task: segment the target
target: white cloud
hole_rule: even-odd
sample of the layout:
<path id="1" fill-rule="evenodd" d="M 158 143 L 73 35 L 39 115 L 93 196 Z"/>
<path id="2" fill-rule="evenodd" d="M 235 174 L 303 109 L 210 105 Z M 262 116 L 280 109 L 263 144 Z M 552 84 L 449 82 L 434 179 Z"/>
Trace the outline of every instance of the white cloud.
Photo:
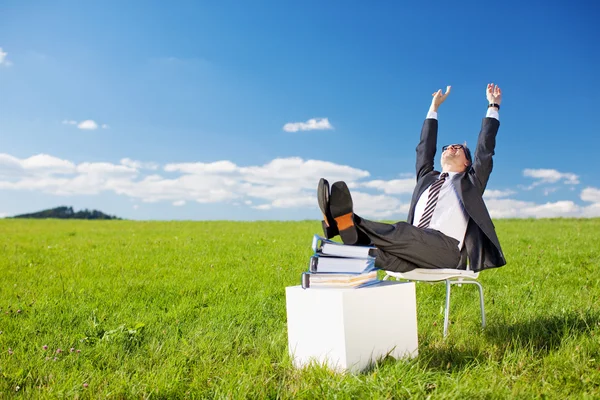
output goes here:
<path id="1" fill-rule="evenodd" d="M 490 199 L 501 198 L 509 196 L 516 193 L 514 191 L 509 189 L 505 190 L 498 190 L 489 189 L 485 190 L 484 195 L 483 194 L 484 199 Z"/>
<path id="2" fill-rule="evenodd" d="M 298 196 L 283 197 L 275 199 L 271 204 L 273 208 L 301 208 L 314 207 L 316 203 L 316 195 L 312 195 L 305 193 L 304 195 Z"/>
<path id="3" fill-rule="evenodd" d="M 209 163 L 173 163 L 165 165 L 163 169 L 170 177 L 157 173 L 147 174 L 147 170 L 158 170 L 156 164 L 124 158 L 117 164 L 104 162 L 75 164 L 69 161 L 41 154 L 23 160 L 6 154 L 0 154 L 0 189 L 37 191 L 58 195 L 91 195 L 103 192 L 111 192 L 144 202 L 170 201 L 175 206 L 191 200 L 200 203 L 233 202 L 254 205 L 259 209 L 288 208 L 317 208 L 316 189 L 319 177 L 324 176 L 335 180 L 344 180 L 350 183 L 369 176 L 369 172 L 351 167 L 318 160 L 305 160 L 296 157 L 275 159 L 263 165 L 253 166 L 240 166 L 226 160 Z"/>
<path id="4" fill-rule="evenodd" d="M 326 177 L 332 183 L 339 180 L 346 181 L 351 188 L 356 214 L 369 218 L 397 219 L 408 213 L 408 198 L 414 187 L 414 178 L 383 180 L 367 180 L 371 176 L 368 171 L 320 160 L 306 160 L 296 157 L 274 159 L 262 165 L 239 166 L 228 160 L 205 163 L 169 163 L 161 167 L 155 163 L 139 161 L 124 157 L 119 163 L 101 162 L 86 162 L 78 163 L 45 154 L 39 154 L 24 159 L 0 153 L 0 189 L 36 192 L 62 196 L 113 193 L 130 198 L 137 210 L 138 204 L 166 202 L 178 207 L 193 202 L 204 204 L 221 202 L 249 207 L 261 210 L 286 209 L 314 209 L 315 219 L 320 217 L 316 197 L 316 187 L 320 177 Z M 600 188 L 587 187 L 581 191 L 581 200 L 590 204 L 580 206 L 572 201 L 560 201 L 541 204 L 508 198 L 515 193 L 511 190 L 486 190 L 485 200 L 493 218 L 514 217 L 551 217 L 568 216 L 577 217 L 600 216 Z M 367 189 L 378 190 L 378 194 L 366 193 Z"/>
<path id="5" fill-rule="evenodd" d="M 369 172 L 344 165 L 340 165 L 325 161 L 315 160 L 306 160 L 296 157 L 289 158 L 278 158 L 262 166 L 243 167 L 238 170 L 247 182 L 255 184 L 293 184 L 293 186 L 309 189 L 316 191 L 317 182 L 320 177 L 327 177 L 330 182 L 342 180 L 347 181 L 353 181 L 370 176 Z"/>
<path id="6" fill-rule="evenodd" d="M 600 203 L 596 203 L 583 207 L 581 214 L 581 217 L 591 218 L 596 217 L 600 217 Z"/>
<path id="7" fill-rule="evenodd" d="M 509 199 L 489 199 L 485 201 L 492 218 L 529 218 L 560 217 L 577 216 L 581 211 L 580 207 L 571 201 L 561 201 L 553 203 L 538 204 L 531 202 Z"/>
<path id="8" fill-rule="evenodd" d="M 191 174 L 216 173 L 225 173 L 236 172 L 238 168 L 235 164 L 229 161 L 217 161 L 219 162 L 207 163 L 191 163 L 169 164 L 165 166 L 164 170 L 168 172 L 179 172 Z"/>
<path id="9" fill-rule="evenodd" d="M 283 198 L 294 198 L 302 195 L 303 188 L 298 186 L 268 185 L 254 185 L 250 183 L 242 183 L 241 189 L 247 196 L 261 199 L 274 201 Z"/>
<path id="10" fill-rule="evenodd" d="M 586 187 L 586 188 L 582 190 L 580 197 L 583 201 L 596 203 L 600 203 L 600 189 L 591 187 Z"/>
<path id="11" fill-rule="evenodd" d="M 58 195 L 95 194 L 124 184 L 137 176 L 137 170 L 126 166 L 107 163 L 82 163 L 78 165 L 66 160 L 44 154 L 36 155 L 22 160 L 6 154 L 0 154 L 0 188 L 6 189 L 38 191 Z"/>
<path id="12" fill-rule="evenodd" d="M 0 219 L 2 218 L 6 218 L 8 215 L 8 213 L 0 212 Z"/>
<path id="13" fill-rule="evenodd" d="M 575 184 L 579 184 L 579 176 L 573 173 L 563 173 L 558 171 L 554 169 L 524 169 L 523 172 L 523 176 L 532 178 L 537 179 L 537 182 L 534 182 L 533 187 L 543 183 L 555 183 L 561 181 L 565 184 L 573 185 Z"/>
<path id="14" fill-rule="evenodd" d="M 415 178 L 409 178 L 407 179 L 396 179 L 387 181 L 381 180 L 376 180 L 365 182 L 360 184 L 360 186 L 368 188 L 374 188 L 382 191 L 387 194 L 412 194 L 416 184 Z"/>
<path id="15" fill-rule="evenodd" d="M 408 213 L 409 203 L 403 204 L 397 198 L 384 195 L 373 195 L 358 191 L 353 191 L 352 195 L 354 206 L 354 211 L 359 215 L 372 218 L 390 218 L 396 216 Z M 277 199 L 269 203 L 252 207 L 260 210 L 270 210 L 276 208 L 292 208 L 296 207 L 311 208 L 317 209 L 316 194 L 308 194 L 298 197 L 285 197 Z M 319 212 L 315 211 L 315 218 L 320 218 Z"/>
<path id="16" fill-rule="evenodd" d="M 533 189 L 541 183 L 542 182 L 540 182 L 527 186 L 519 184 L 516 186 L 520 189 L 525 191 L 529 191 Z"/>
<path id="17" fill-rule="evenodd" d="M 593 203 L 588 205 L 579 205 L 571 201 L 562 201 L 550 202 L 539 204 L 533 202 L 504 198 L 502 198 L 515 193 L 510 190 L 504 191 L 486 191 L 484 196 L 485 202 L 492 218 L 536 218 L 559 217 L 595 217 L 600 216 L 600 190 L 592 187 L 587 187 L 581 193 L 580 197 L 584 201 Z M 561 181 L 566 184 L 572 185 L 579 183 L 579 178 L 576 174 L 568 173 L 562 173 L 555 170 L 533 170 L 529 169 L 523 171 L 524 175 L 538 179 L 531 187 L 523 189 L 529 189 L 542 183 L 555 183 Z M 560 189 L 556 187 L 551 187 L 544 190 L 544 194 L 547 195 Z"/>
<path id="18" fill-rule="evenodd" d="M 75 166 L 72 162 L 44 154 L 37 155 L 24 159 L 20 159 L 7 154 L 0 153 L 0 179 L 6 179 L 11 181 L 28 177 L 37 177 L 53 175 L 69 174 L 75 172 Z"/>
<path id="19" fill-rule="evenodd" d="M 122 165 L 135 169 L 142 169 L 157 170 L 159 166 L 158 164 L 150 162 L 144 162 L 128 159 L 130 158 L 124 158 L 120 160 L 120 161 Z"/>
<path id="20" fill-rule="evenodd" d="M 95 130 L 99 128 L 100 127 L 103 129 L 108 129 L 110 128 L 108 124 L 100 124 L 93 120 L 84 120 L 79 122 L 75 120 L 66 119 L 62 121 L 62 124 L 66 125 L 70 125 L 77 126 L 78 129 L 85 130 Z"/>
<path id="21" fill-rule="evenodd" d="M 28 158 L 23 160 L 22 164 L 24 168 L 29 169 L 38 169 L 51 172 L 71 172 L 75 165 L 71 162 L 67 160 L 63 160 L 55 157 L 44 154 L 40 154 Z"/>
<path id="22" fill-rule="evenodd" d="M 319 160 L 306 160 L 296 157 L 290 158 L 277 158 L 261 166 L 255 166 L 241 167 L 229 161 L 219 161 L 211 163 L 191 163 L 167 164 L 163 169 L 168 172 L 178 172 L 209 179 L 216 176 L 223 186 L 230 186 L 241 185 L 245 192 L 251 193 L 253 197 L 273 199 L 280 194 L 292 194 L 304 189 L 315 192 L 319 177 L 326 176 L 333 182 L 339 180 L 352 181 L 369 176 L 369 172 L 347 166 Z"/>
<path id="23" fill-rule="evenodd" d="M 92 175 L 96 175 L 101 176 L 106 178 L 116 176 L 133 176 L 137 175 L 137 170 L 131 167 L 123 165 L 117 165 L 109 163 L 102 162 L 96 163 L 86 163 L 88 162 L 79 164 L 76 168 L 77 172 L 83 174 Z"/>
<path id="24" fill-rule="evenodd" d="M 572 201 L 561 201 L 539 204 L 532 202 L 509 199 L 491 199 L 485 201 L 492 218 L 544 218 L 567 217 L 600 217 L 600 202 L 585 206 L 578 205 Z"/>
<path id="25" fill-rule="evenodd" d="M 91 120 L 84 120 L 77 125 L 78 128 L 84 130 L 95 130 L 98 128 L 98 124 L 95 121 Z"/>
<path id="26" fill-rule="evenodd" d="M 8 60 L 7 61 L 7 57 L 8 53 L 3 51 L 3 50 L 0 46 L 0 66 L 4 66 L 8 67 L 12 65 L 12 62 Z"/>
<path id="27" fill-rule="evenodd" d="M 403 203 L 398 199 L 394 197 L 383 195 L 373 195 L 358 191 L 351 192 L 354 205 L 354 211 L 361 216 L 379 218 L 389 218 L 407 213 L 409 208 L 409 203 Z"/>
<path id="28" fill-rule="evenodd" d="M 592 187 L 587 187 L 581 191 L 580 197 L 583 201 L 593 203 L 584 207 L 582 211 L 582 216 L 587 217 L 600 217 L 600 189 Z"/>
<path id="29" fill-rule="evenodd" d="M 307 131 L 314 130 L 330 130 L 334 128 L 329 122 L 328 118 L 314 118 L 304 122 L 293 122 L 287 123 L 283 126 L 283 130 L 287 132 Z"/>
<path id="30" fill-rule="evenodd" d="M 556 192 L 559 188 L 557 187 L 548 187 L 550 188 L 545 188 L 543 192 L 544 195 L 547 196 L 552 193 Z"/>

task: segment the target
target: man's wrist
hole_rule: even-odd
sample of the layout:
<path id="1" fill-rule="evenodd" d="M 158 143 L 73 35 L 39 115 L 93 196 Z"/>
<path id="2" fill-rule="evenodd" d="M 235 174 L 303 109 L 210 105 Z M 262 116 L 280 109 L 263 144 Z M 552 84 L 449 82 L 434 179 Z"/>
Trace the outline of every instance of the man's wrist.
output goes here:
<path id="1" fill-rule="evenodd" d="M 437 121 L 437 109 L 436 109 L 433 107 L 431 107 L 428 112 L 426 118 L 429 119 L 436 119 Z"/>
<path id="2" fill-rule="evenodd" d="M 487 110 L 486 115 L 487 118 L 493 118 L 499 120 L 499 111 L 497 108 L 493 107 L 489 107 Z"/>

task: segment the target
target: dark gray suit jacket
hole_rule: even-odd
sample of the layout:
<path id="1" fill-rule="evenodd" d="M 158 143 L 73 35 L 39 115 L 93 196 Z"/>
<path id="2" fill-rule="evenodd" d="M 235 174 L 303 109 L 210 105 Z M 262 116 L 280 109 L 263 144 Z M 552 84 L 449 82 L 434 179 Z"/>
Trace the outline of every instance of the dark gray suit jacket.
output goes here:
<path id="1" fill-rule="evenodd" d="M 500 125 L 497 119 L 487 117 L 483 119 L 472 166 L 467 171 L 457 174 L 453 177 L 452 182 L 470 218 L 468 224 L 459 268 L 465 269 L 467 256 L 470 262 L 470 269 L 477 271 L 485 269 L 503 266 L 506 262 L 492 221 L 482 197 L 493 167 L 492 157 L 494 153 L 496 135 Z M 440 172 L 434 170 L 434 160 L 437 143 L 438 123 L 437 119 L 426 119 L 423 125 L 420 142 L 416 148 L 417 154 L 416 170 L 417 174 L 417 184 L 413 194 L 407 221 L 412 224 L 416 205 L 421 195 L 438 177 Z"/>

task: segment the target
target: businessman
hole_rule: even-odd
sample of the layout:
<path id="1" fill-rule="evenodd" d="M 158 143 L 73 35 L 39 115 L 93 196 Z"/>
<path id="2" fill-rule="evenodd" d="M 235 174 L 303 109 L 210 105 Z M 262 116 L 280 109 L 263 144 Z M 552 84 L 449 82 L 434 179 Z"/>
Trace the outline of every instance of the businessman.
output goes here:
<path id="1" fill-rule="evenodd" d="M 416 182 L 406 222 L 388 224 L 367 220 L 354 214 L 351 194 L 345 182 L 335 182 L 330 188 L 327 180 L 321 179 L 318 186 L 318 202 L 323 215 L 323 226 L 325 235 L 330 238 L 339 234 L 344 244 L 359 245 L 372 245 L 376 247 L 377 266 L 388 271 L 405 272 L 417 268 L 450 268 L 465 269 L 468 261 L 470 269 L 476 271 L 505 265 L 506 261 L 488 211 L 482 198 L 493 166 L 492 158 L 499 126 L 499 111 L 503 93 L 498 86 L 491 83 L 486 86 L 487 113 L 484 117 L 473 159 L 469 148 L 462 143 L 443 146 L 441 157 L 441 172 L 434 169 L 434 160 L 436 152 L 438 127 L 437 110 L 450 94 L 450 85 L 444 94 L 441 89 L 432 94 L 432 103 L 422 128 L 420 141 L 416 149 Z"/>

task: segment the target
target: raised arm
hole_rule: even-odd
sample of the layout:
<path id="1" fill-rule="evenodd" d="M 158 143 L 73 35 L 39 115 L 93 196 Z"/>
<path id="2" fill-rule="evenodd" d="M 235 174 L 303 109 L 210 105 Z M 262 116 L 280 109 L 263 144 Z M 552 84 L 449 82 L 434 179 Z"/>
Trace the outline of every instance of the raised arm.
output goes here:
<path id="1" fill-rule="evenodd" d="M 490 106 L 486 116 L 483 120 L 481 130 L 479 135 L 473 163 L 473 172 L 477 178 L 480 184 L 481 192 L 483 193 L 487 185 L 488 180 L 493 168 L 493 158 L 496 141 L 496 136 L 499 129 L 499 109 L 502 99 L 502 90 L 497 86 L 492 83 L 487 85 L 486 92 L 486 97 Z"/>
<path id="2" fill-rule="evenodd" d="M 446 92 L 444 95 L 441 89 L 432 94 L 433 99 L 428 113 L 422 128 L 420 141 L 416 149 L 416 169 L 417 181 L 434 169 L 434 159 L 436 151 L 438 127 L 437 114 L 438 108 L 445 100 L 450 93 L 451 89 L 451 86 L 447 86 Z"/>

